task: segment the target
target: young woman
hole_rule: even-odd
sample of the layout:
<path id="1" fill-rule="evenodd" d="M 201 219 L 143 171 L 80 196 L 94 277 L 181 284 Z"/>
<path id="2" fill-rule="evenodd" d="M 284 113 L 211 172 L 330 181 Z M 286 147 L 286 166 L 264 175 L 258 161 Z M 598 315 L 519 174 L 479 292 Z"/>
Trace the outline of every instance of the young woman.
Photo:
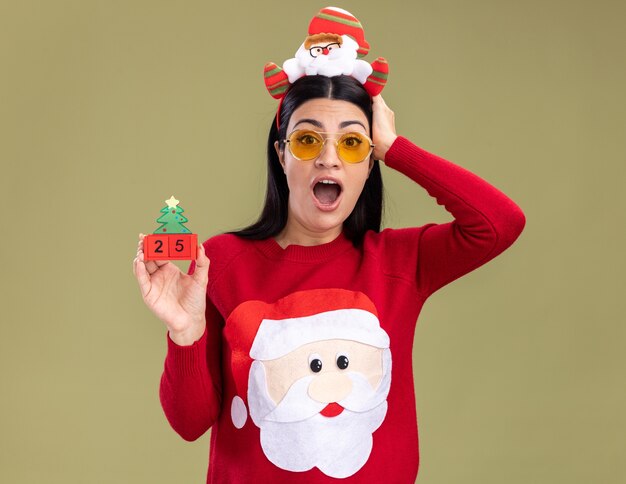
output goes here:
<path id="1" fill-rule="evenodd" d="M 204 242 L 187 275 L 168 262 L 144 262 L 140 239 L 134 269 L 145 303 L 167 325 L 167 352 L 160 390 L 161 404 L 172 427 L 186 440 L 194 440 L 212 428 L 207 482 L 359 482 L 414 483 L 420 461 L 412 369 L 412 342 L 417 319 L 425 300 L 436 290 L 493 259 L 513 243 L 524 228 L 525 215 L 512 200 L 480 177 L 415 145 L 395 132 L 394 115 L 379 94 L 372 98 L 353 77 L 312 75 L 300 78 L 289 87 L 268 137 L 268 184 L 265 205 L 258 221 L 245 229 L 212 237 Z M 383 187 L 378 159 L 416 181 L 455 217 L 452 222 L 380 231 Z"/>

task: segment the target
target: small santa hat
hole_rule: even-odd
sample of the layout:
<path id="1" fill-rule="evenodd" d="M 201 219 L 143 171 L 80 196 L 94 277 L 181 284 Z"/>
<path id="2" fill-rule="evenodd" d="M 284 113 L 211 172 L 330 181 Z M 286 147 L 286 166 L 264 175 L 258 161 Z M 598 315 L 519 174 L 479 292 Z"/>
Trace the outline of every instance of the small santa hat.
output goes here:
<path id="1" fill-rule="evenodd" d="M 308 31 L 309 35 L 325 33 L 330 33 L 342 35 L 348 35 L 354 39 L 359 45 L 357 52 L 359 58 L 363 57 L 368 53 L 370 48 L 369 44 L 365 39 L 364 30 L 359 20 L 349 12 L 343 9 L 336 7 L 325 7 L 318 12 L 310 22 Z"/>
<path id="2" fill-rule="evenodd" d="M 342 339 L 355 341 L 381 348 L 389 348 L 389 336 L 380 326 L 376 309 L 370 298 L 361 292 L 333 288 L 301 291 L 293 293 L 271 304 L 260 301 L 247 301 L 236 308 L 227 319 L 224 332 L 227 343 L 227 358 L 230 362 L 237 393 L 231 405 L 231 414 L 235 425 L 240 428 L 245 424 L 246 418 L 245 403 L 247 399 L 250 368 L 254 360 L 269 360 L 279 358 L 307 343 L 332 339 Z"/>

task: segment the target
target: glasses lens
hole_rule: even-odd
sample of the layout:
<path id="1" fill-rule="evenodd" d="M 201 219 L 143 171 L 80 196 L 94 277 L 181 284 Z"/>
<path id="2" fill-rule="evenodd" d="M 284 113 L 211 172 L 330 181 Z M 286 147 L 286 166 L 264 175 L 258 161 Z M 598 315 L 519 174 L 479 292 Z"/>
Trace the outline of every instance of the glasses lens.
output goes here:
<path id="1" fill-rule="evenodd" d="M 323 140 L 319 134 L 313 131 L 305 130 L 299 130 L 294 132 L 293 132 L 289 138 L 289 144 L 292 155 L 298 159 L 303 160 L 310 160 L 316 158 L 321 152 L 323 144 Z"/>
<path id="2" fill-rule="evenodd" d="M 371 151 L 370 140 L 362 134 L 355 132 L 344 134 L 338 141 L 338 153 L 340 158 L 344 161 L 350 163 L 358 163 L 364 161 L 369 155 Z"/>

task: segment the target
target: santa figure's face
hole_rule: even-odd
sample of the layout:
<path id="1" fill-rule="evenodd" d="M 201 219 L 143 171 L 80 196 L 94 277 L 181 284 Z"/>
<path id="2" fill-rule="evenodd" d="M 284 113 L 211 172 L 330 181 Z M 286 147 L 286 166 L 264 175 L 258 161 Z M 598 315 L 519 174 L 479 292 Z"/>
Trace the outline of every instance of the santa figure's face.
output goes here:
<path id="1" fill-rule="evenodd" d="M 304 471 L 316 467 L 329 476 L 341 478 L 354 474 L 366 463 L 372 448 L 372 433 L 382 424 L 387 408 L 386 398 L 389 390 L 391 375 L 391 357 L 389 349 L 344 339 L 333 339 L 304 344 L 286 355 L 270 360 L 255 360 L 250 370 L 248 400 L 251 418 L 261 431 L 261 445 L 266 456 L 277 466 L 292 471 Z"/>
<path id="2" fill-rule="evenodd" d="M 341 45 L 337 42 L 331 42 L 329 43 L 325 43 L 317 44 L 310 48 L 309 49 L 311 57 L 316 58 L 322 55 L 329 55 L 333 50 L 341 48 Z"/>
<path id="3" fill-rule="evenodd" d="M 341 36 L 337 35 L 320 34 L 308 37 L 298 50 L 295 55 L 299 65 L 307 75 L 322 75 L 331 76 L 344 74 L 348 75 L 352 74 L 359 46 L 352 38 L 346 35 Z"/>

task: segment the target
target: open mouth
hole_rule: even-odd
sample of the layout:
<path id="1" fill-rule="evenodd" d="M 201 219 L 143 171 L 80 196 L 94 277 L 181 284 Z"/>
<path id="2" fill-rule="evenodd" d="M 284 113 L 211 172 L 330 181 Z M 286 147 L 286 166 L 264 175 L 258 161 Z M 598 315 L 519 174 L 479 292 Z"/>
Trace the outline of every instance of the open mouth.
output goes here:
<path id="1" fill-rule="evenodd" d="M 335 181 L 324 179 L 316 183 L 313 188 L 313 192 L 315 197 L 321 206 L 332 207 L 338 199 L 342 190 L 341 186 Z"/>

